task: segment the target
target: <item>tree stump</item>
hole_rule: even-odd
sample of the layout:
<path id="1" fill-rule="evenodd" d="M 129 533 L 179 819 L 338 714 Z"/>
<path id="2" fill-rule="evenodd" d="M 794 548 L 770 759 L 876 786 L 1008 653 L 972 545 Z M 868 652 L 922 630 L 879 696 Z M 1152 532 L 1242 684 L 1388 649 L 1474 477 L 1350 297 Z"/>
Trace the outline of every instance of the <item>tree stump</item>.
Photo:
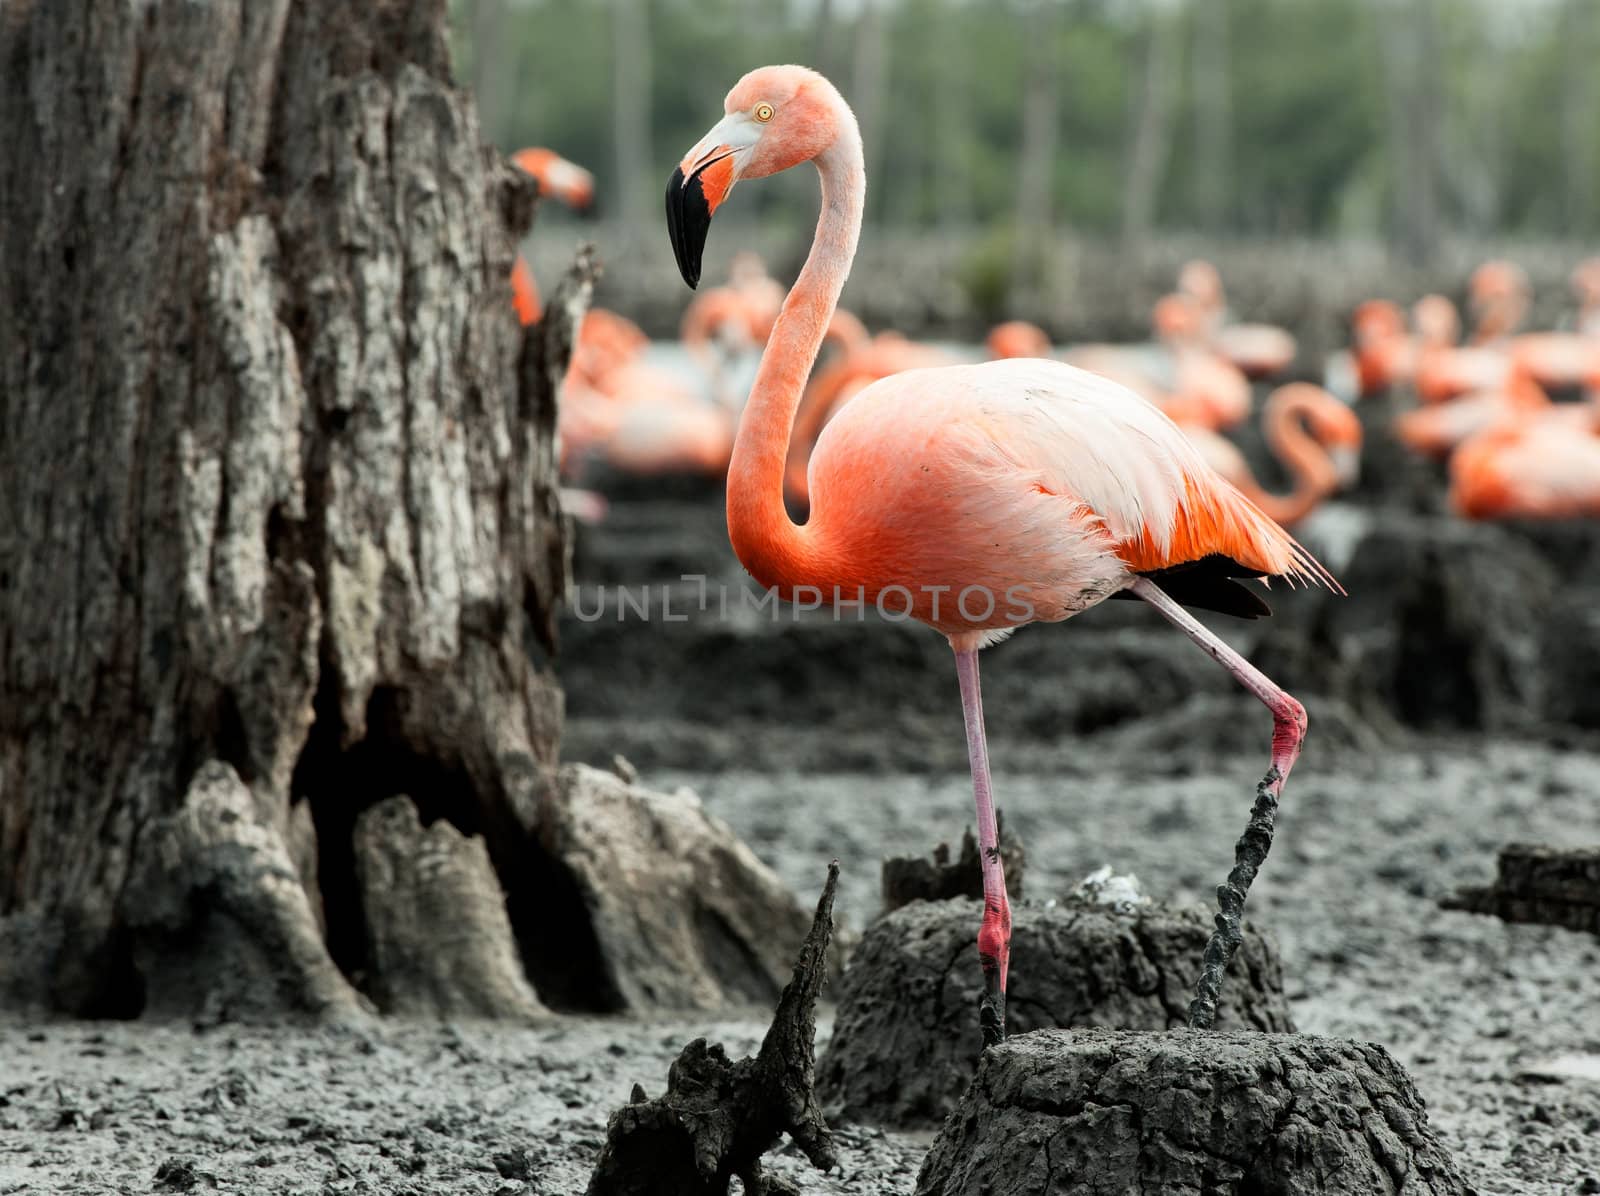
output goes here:
<path id="1" fill-rule="evenodd" d="M 1502 850 L 1498 859 L 1498 874 L 1492 886 L 1464 889 L 1440 902 L 1443 907 L 1497 916 L 1506 921 L 1554 925 L 1573 930 L 1600 933 L 1600 848 L 1563 849 L 1540 845 L 1510 845 Z"/>
<path id="2" fill-rule="evenodd" d="M 881 890 L 884 912 L 889 912 L 915 901 L 940 901 L 959 897 L 982 898 L 983 882 L 977 843 L 970 827 L 964 830 L 959 857 L 952 863 L 949 845 L 942 843 L 935 847 L 931 857 L 891 857 L 884 860 L 881 873 Z M 1006 828 L 1003 811 L 997 811 L 999 843 L 1009 897 L 1015 902 L 1023 897 L 1026 856 L 1022 842 Z"/>
<path id="3" fill-rule="evenodd" d="M 359 817 L 355 831 L 356 869 L 370 944 L 370 973 L 365 986 L 383 1012 L 446 1017 L 501 1017 L 527 1021 L 538 1019 L 543 1011 L 524 974 L 506 910 L 504 897 L 482 838 L 465 836 L 443 819 L 424 828 L 409 797 L 397 796 L 368 809 Z"/>
<path id="4" fill-rule="evenodd" d="M 952 1111 L 971 1080 L 982 1049 L 977 1014 L 982 987 L 976 944 L 981 901 L 914 902 L 877 920 L 866 932 L 841 981 L 834 1031 L 819 1065 L 818 1086 L 826 1101 L 849 1119 L 894 1126 L 912 1126 L 937 1121 Z M 1075 899 L 1049 906 L 1015 906 L 1006 1020 L 1011 1031 L 1081 1026 L 1155 1030 L 1185 1026 L 1195 978 L 1212 926 L 1201 908 L 1179 910 L 1153 902 L 1127 912 Z M 1218 1011 L 1220 1027 L 1281 1031 L 1292 1030 L 1276 947 L 1248 927 Z"/>
<path id="5" fill-rule="evenodd" d="M 575 764 L 561 769 L 559 790 L 541 805 L 536 830 L 539 856 L 532 871 L 542 887 L 535 900 L 543 912 L 539 939 L 524 946 L 539 994 L 556 1007 L 608 1012 L 713 1009 L 732 1003 L 771 1003 L 777 999 L 809 925 L 807 913 L 781 881 L 721 820 L 706 813 L 698 797 L 684 789 L 667 795 L 634 785 L 614 774 Z"/>
<path id="6" fill-rule="evenodd" d="M 938 1137 L 918 1178 L 917 1196 L 1078 1194 L 1100 1196 L 1159 1191 L 1164 1196 L 1364 1196 L 1403 1192 L 1410 1196 L 1463 1196 L 1470 1191 L 1428 1123 L 1425 1106 L 1405 1072 L 1382 1047 L 1296 1035 L 1179 1031 L 1167 1033 L 1088 1030 L 1042 1031 L 1013 1038 L 985 1052 L 973 1085 Z"/>
<path id="7" fill-rule="evenodd" d="M 512 888 L 526 857 L 525 813 L 554 782 L 561 695 L 528 648 L 550 650 L 567 560 L 553 449 L 555 385 L 593 270 L 557 294 L 545 323 L 525 333 L 513 317 L 508 280 L 515 243 L 531 222 L 536 186 L 483 144 L 472 102 L 451 80 L 443 0 L 376 0 L 363 6 L 288 0 L 154 1 L 6 5 L 0 32 L 0 406 L 0 970 L 0 996 L 86 1014 L 137 1015 L 145 993 L 177 993 L 192 977 L 179 928 L 146 920 L 141 902 L 177 915 L 217 863 L 206 836 L 163 831 L 210 818 L 218 799 L 248 827 L 258 861 L 227 880 L 261 885 L 257 899 L 229 889 L 234 928 L 257 939 L 228 957 L 258 970 L 260 997 L 290 1009 L 354 1006 L 307 934 L 323 916 L 332 958 L 351 973 L 366 963 L 350 836 L 360 810 L 400 791 L 485 840 Z M 307 871 L 300 804 L 315 821 L 321 900 L 291 899 L 284 886 Z M 143 859 L 163 844 L 193 847 L 164 877 Z M 216 919 L 189 950 L 215 950 Z"/>
<path id="8" fill-rule="evenodd" d="M 793 1185 L 763 1173 L 760 1159 L 786 1132 L 816 1166 L 827 1172 L 836 1162 L 835 1148 L 814 1091 L 815 1004 L 829 971 L 827 957 L 833 900 L 839 869 L 835 860 L 767 1035 L 756 1057 L 730 1062 L 722 1047 L 698 1038 L 686 1046 L 670 1069 L 666 1094 L 651 1101 L 636 1083 L 630 1103 L 610 1118 L 606 1142 L 587 1191 L 589 1196 L 726 1196 L 732 1176 L 738 1176 L 748 1196 L 799 1196 Z"/>

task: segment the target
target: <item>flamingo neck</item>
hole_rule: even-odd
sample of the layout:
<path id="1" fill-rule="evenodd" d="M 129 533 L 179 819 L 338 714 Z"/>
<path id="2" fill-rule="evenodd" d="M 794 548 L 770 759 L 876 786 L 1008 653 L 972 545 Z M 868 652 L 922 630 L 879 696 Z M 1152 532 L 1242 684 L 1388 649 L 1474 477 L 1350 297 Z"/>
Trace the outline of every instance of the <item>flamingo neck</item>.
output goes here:
<path id="1" fill-rule="evenodd" d="M 1257 501 L 1268 514 L 1280 523 L 1291 523 L 1305 517 L 1337 487 L 1337 471 L 1324 446 L 1307 431 L 1305 420 L 1311 406 L 1304 400 L 1291 394 L 1270 401 L 1264 416 L 1268 445 L 1293 479 L 1292 489 L 1285 495 L 1264 495 L 1266 502 Z"/>
<path id="2" fill-rule="evenodd" d="M 862 147 L 855 121 L 846 108 L 841 116 L 839 137 L 815 160 L 821 183 L 821 210 L 810 253 L 775 322 L 738 428 L 728 473 L 727 512 L 730 541 L 743 566 L 763 585 L 792 586 L 815 576 L 805 530 L 790 519 L 783 502 L 783 477 L 793 423 L 806 381 L 818 355 L 856 251 L 864 208 L 865 182 Z"/>

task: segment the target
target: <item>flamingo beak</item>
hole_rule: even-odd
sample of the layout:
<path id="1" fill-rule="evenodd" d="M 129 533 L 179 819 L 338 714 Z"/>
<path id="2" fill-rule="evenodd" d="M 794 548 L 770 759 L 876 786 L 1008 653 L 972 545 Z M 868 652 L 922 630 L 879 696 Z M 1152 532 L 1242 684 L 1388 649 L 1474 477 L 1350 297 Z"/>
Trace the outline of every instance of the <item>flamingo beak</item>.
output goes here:
<path id="1" fill-rule="evenodd" d="M 668 229 L 680 273 L 689 287 L 696 288 L 701 276 L 702 256 L 711 218 L 736 183 L 742 158 L 759 137 L 759 127 L 745 113 L 728 115 L 708 132 L 675 169 L 667 186 L 665 203 Z"/>

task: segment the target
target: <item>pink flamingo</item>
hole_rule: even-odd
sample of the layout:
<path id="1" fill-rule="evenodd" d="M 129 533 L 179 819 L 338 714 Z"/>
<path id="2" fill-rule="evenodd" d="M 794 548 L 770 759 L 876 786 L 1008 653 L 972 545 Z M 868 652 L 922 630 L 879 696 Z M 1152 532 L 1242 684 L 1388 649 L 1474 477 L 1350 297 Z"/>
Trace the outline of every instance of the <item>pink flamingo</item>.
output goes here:
<path id="1" fill-rule="evenodd" d="M 1293 366 L 1297 351 L 1296 339 L 1288 332 L 1277 326 L 1259 323 L 1236 323 L 1227 319 L 1227 302 L 1219 272 L 1210 262 L 1198 259 L 1186 263 L 1179 273 L 1178 290 L 1198 304 L 1202 317 L 1204 339 L 1225 359 L 1253 379 L 1272 378 Z"/>
<path id="2" fill-rule="evenodd" d="M 782 501 L 785 461 L 794 415 L 859 242 L 865 189 L 862 143 L 854 115 L 828 80 L 802 67 L 780 65 L 747 73 L 725 97 L 725 114 L 685 156 L 666 186 L 667 223 L 680 271 L 691 288 L 697 284 L 710 219 L 739 179 L 766 177 L 810 160 L 821 175 L 822 208 L 809 256 L 777 319 L 738 429 L 726 490 L 729 537 L 739 560 L 758 582 L 789 598 L 809 590 L 906 613 L 947 636 L 955 655 L 974 787 L 985 897 L 978 947 L 985 982 L 979 1018 L 987 1044 L 1003 1038 L 1011 918 L 999 849 L 979 685 L 978 652 L 1026 623 L 1060 621 L 1113 596 L 1147 600 L 1269 707 L 1274 723 L 1270 769 L 1259 787 L 1249 830 L 1240 842 L 1190 1012 L 1191 1025 L 1210 1026 L 1223 972 L 1239 940 L 1239 919 L 1250 881 L 1270 845 L 1273 816 L 1285 778 L 1298 756 L 1307 724 L 1302 706 L 1189 614 L 1186 605 L 1250 616 L 1267 613 L 1261 598 L 1232 579 L 1264 576 L 1336 586 L 1325 569 L 1208 465 L 1180 431 L 1155 408 L 1116 384 L 1056 361 L 1016 360 L 909 370 L 871 384 L 837 412 L 818 439 L 809 467 L 810 520 L 793 524 Z"/>
<path id="3" fill-rule="evenodd" d="M 1359 394 L 1363 398 L 1374 396 L 1399 383 L 1412 381 L 1415 366 L 1416 346 L 1407 331 L 1405 315 L 1397 304 L 1388 300 L 1368 300 L 1358 305 L 1352 316 L 1352 346 Z"/>
<path id="4" fill-rule="evenodd" d="M 1267 491 L 1256 478 L 1238 447 L 1220 434 L 1202 426 L 1179 425 L 1200 450 L 1210 466 L 1239 489 L 1257 508 L 1285 527 L 1293 526 L 1314 511 L 1323 501 L 1355 481 L 1359 468 L 1363 435 L 1361 423 L 1349 406 L 1320 386 L 1302 382 L 1279 386 L 1263 404 L 1262 423 L 1268 446 L 1293 479 L 1293 489 L 1286 495 Z"/>
<path id="5" fill-rule="evenodd" d="M 1061 355 L 1066 362 L 1113 380 L 1158 406 L 1176 422 L 1218 430 L 1235 426 L 1248 417 L 1254 400 L 1248 379 L 1238 367 L 1222 358 L 1204 342 L 1202 314 L 1192 299 L 1178 292 L 1160 298 L 1152 310 L 1152 324 L 1160 344 L 1160 351 L 1120 344 L 1092 344 L 1076 346 Z"/>
<path id="6" fill-rule="evenodd" d="M 1460 445 L 1450 460 L 1450 502 L 1457 512 L 1471 519 L 1600 517 L 1600 395 L 1599 391 L 1589 403 L 1553 405 L 1543 411 L 1508 419 L 1478 433 Z"/>
<path id="7" fill-rule="evenodd" d="M 1460 444 L 1480 431 L 1513 418 L 1547 409 L 1550 405 L 1549 397 L 1524 369 L 1513 366 L 1504 384 L 1496 388 L 1463 395 L 1446 402 L 1432 404 L 1399 414 L 1393 421 L 1394 434 L 1410 449 L 1421 455 L 1442 459 L 1448 457 Z"/>
<path id="8" fill-rule="evenodd" d="M 1511 348 L 1512 356 L 1517 365 L 1542 386 L 1554 389 L 1569 389 L 1584 386 L 1590 378 L 1600 373 L 1600 257 L 1581 262 L 1571 274 L 1571 288 L 1578 305 L 1573 331 L 1535 332 L 1514 337 Z"/>
<path id="9" fill-rule="evenodd" d="M 590 211 L 594 198 L 594 179 L 589 171 L 561 157 L 548 148 L 528 147 L 511 155 L 512 163 L 536 180 L 539 195 L 553 197 L 577 211 Z M 526 326 L 538 321 L 542 312 L 542 303 L 535 279 L 525 259 L 518 253 L 512 272 L 513 302 L 521 323 Z"/>

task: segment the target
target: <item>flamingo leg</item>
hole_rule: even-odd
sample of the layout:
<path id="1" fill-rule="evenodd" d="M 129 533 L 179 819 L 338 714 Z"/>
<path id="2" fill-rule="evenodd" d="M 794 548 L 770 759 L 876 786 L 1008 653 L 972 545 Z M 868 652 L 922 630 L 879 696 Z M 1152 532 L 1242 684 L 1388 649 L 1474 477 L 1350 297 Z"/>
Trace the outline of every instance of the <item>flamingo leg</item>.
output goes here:
<path id="1" fill-rule="evenodd" d="M 984 889 L 984 915 L 978 938 L 979 957 L 984 977 L 984 991 L 980 1003 L 980 1025 L 985 1047 L 996 1044 L 1005 1039 L 1005 1000 L 1011 933 L 1011 913 L 1005 885 L 1003 864 L 999 847 L 997 820 L 991 785 L 979 681 L 978 649 L 957 647 L 955 653 L 962 698 L 967 742 L 977 810 L 977 825 Z"/>
<path id="2" fill-rule="evenodd" d="M 1224 884 L 1217 888 L 1219 909 L 1214 930 L 1205 951 L 1201 973 L 1188 1013 L 1190 1027 L 1205 1030 L 1213 1025 L 1223 976 L 1242 938 L 1242 911 L 1251 883 L 1270 850 L 1281 790 L 1300 752 L 1308 723 L 1303 706 L 1204 626 L 1150 580 L 1141 578 L 1132 585 L 1132 591 L 1148 602 L 1230 672 L 1271 711 L 1274 719 L 1271 765 L 1258 786 L 1249 822 L 1235 849 L 1235 863 Z"/>

